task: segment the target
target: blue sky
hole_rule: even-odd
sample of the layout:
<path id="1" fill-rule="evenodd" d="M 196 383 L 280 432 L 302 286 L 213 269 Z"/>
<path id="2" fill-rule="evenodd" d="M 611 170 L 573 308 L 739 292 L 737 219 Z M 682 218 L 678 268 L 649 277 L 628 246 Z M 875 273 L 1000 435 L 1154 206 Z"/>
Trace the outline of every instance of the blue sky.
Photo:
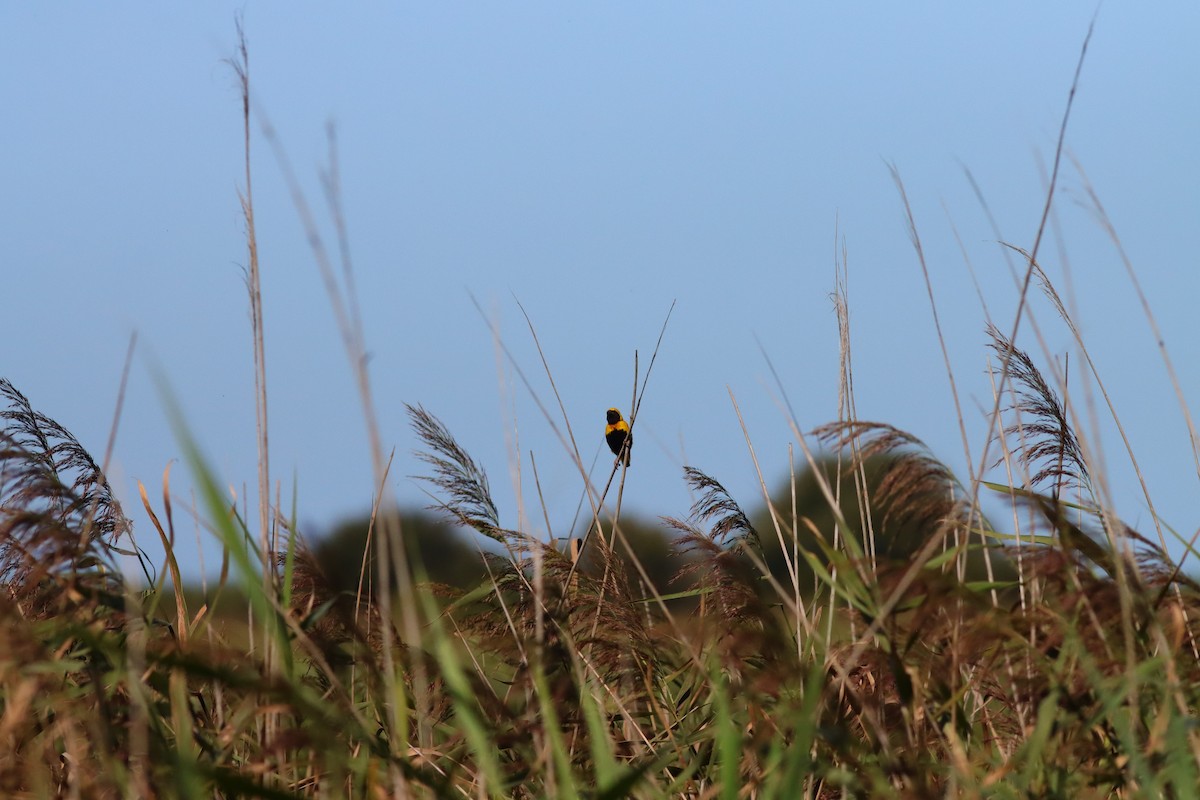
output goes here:
<path id="1" fill-rule="evenodd" d="M 148 550 L 155 539 L 136 498 L 137 479 L 157 497 L 162 469 L 181 454 L 151 372 L 159 364 L 221 480 L 254 499 L 255 453 L 251 336 L 242 269 L 248 259 L 237 194 L 244 184 L 239 93 L 226 59 L 235 52 L 235 16 L 243 14 L 256 107 L 253 186 L 263 272 L 273 476 L 311 534 L 368 507 L 373 489 L 365 427 L 331 310 L 293 203 L 259 126 L 269 119 L 314 207 L 322 208 L 317 172 L 327 163 L 326 123 L 336 124 L 346 216 L 385 448 L 397 448 L 392 487 L 403 504 L 425 505 L 402 403 L 421 403 L 441 418 L 489 473 L 506 524 L 518 524 L 513 449 L 519 440 L 527 509 L 535 509 L 527 453 L 534 451 L 555 534 L 563 535 L 579 501 L 580 479 L 528 393 L 504 362 L 471 297 L 477 298 L 545 402 L 553 398 L 516 300 L 531 315 L 587 461 L 600 448 L 604 408 L 628 405 L 635 348 L 645 366 L 669 306 L 676 304 L 641 412 L 626 507 L 646 515 L 684 515 L 690 503 L 679 468 L 690 463 L 716 476 L 749 507 L 759 500 L 757 477 L 729 393 L 736 397 L 768 481 L 785 476 L 790 433 L 757 342 L 770 354 L 805 430 L 837 417 L 838 336 L 831 303 L 837 250 L 846 250 L 858 416 L 908 429 L 965 477 L 965 456 L 923 280 L 888 164 L 899 170 L 913 206 L 976 460 L 991 405 L 982 309 L 967 261 L 1000 328 L 1010 330 L 1017 298 L 1007 260 L 963 172 L 973 173 L 1006 242 L 1031 247 L 1046 195 L 1046 178 L 1081 45 L 1094 14 L 1097 19 L 1065 141 L 1067 152 L 1041 261 L 1070 304 L 1164 520 L 1187 536 L 1196 529 L 1196 472 L 1183 415 L 1116 247 L 1086 205 L 1089 185 L 1101 199 L 1143 286 L 1193 411 L 1200 392 L 1200 345 L 1193 308 L 1200 289 L 1195 237 L 1200 217 L 1200 6 L 1191 2 L 1093 3 L 859 4 L 807 9 L 798 4 L 209 4 L 4 5 L 0 12 L 4 121 L 0 133 L 0 260 L 7 302 L 0 372 L 100 457 L 108 438 L 129 335 L 140 337 L 110 472 Z M 1072 394 L 1104 455 L 1118 513 L 1141 530 L 1153 529 L 1121 440 L 1102 403 L 1087 401 L 1081 358 L 1051 308 L 1037 296 L 1031 304 L 1053 358 L 1070 353 Z M 179 464 L 172 485 L 186 502 L 191 482 Z M 1047 363 L 1027 327 L 1017 343 Z M 192 546 L 182 556 L 194 575 L 201 557 Z"/>

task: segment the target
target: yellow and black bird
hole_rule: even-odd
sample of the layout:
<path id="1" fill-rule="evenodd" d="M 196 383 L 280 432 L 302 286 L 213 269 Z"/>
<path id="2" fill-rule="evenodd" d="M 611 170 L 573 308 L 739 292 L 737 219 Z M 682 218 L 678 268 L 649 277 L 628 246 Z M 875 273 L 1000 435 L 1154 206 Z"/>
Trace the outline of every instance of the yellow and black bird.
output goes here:
<path id="1" fill-rule="evenodd" d="M 624 448 L 625 467 L 630 467 L 631 459 L 632 438 L 629 426 L 617 408 L 609 408 L 606 413 L 607 423 L 605 431 L 605 438 L 612 452 L 619 456 Z"/>

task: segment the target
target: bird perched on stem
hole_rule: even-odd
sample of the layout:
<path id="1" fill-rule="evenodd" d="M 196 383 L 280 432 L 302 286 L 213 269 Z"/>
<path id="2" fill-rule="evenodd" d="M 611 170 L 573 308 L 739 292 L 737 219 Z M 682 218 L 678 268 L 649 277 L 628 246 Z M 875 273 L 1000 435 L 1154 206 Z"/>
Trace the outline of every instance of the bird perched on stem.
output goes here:
<path id="1" fill-rule="evenodd" d="M 631 461 L 632 438 L 629 426 L 617 408 L 609 408 L 606 413 L 607 423 L 605 431 L 605 439 L 614 455 L 620 456 L 623 449 L 625 466 L 629 468 Z"/>

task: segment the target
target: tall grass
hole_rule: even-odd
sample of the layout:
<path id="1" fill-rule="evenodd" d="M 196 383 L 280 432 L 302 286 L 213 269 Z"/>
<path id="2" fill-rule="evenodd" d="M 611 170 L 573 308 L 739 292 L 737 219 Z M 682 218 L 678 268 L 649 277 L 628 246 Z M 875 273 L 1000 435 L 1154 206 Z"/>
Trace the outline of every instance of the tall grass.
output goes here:
<path id="1" fill-rule="evenodd" d="M 485 469 L 432 412 L 408 406 L 438 509 L 501 545 L 479 586 L 432 586 L 389 505 L 389 464 L 376 425 L 333 162 L 324 184 L 339 233 L 340 272 L 322 244 L 302 195 L 294 192 L 338 317 L 371 428 L 379 505 L 356 593 L 337 588 L 271 495 L 266 461 L 265 358 L 249 172 L 243 205 L 247 221 L 262 464 L 259 514 L 252 524 L 225 493 L 178 414 L 179 439 L 204 501 L 202 520 L 225 553 L 220 580 L 200 599 L 180 585 L 168 472 L 158 504 L 142 486 L 141 501 L 167 555 L 161 566 L 145 558 L 101 468 L 64 426 L 40 413 L 15 386 L 0 384 L 0 795 L 15 797 L 634 797 L 1193 796 L 1200 781 L 1200 588 L 1165 551 L 1166 526 L 1146 536 L 1117 519 L 1061 374 L 1049 373 L 996 324 L 988 327 L 995 392 L 979 449 L 959 411 L 965 452 L 983 454 L 977 472 L 960 478 L 906 430 L 856 415 L 844 267 L 835 301 L 842 346 L 840 417 L 806 432 L 790 413 L 789 424 L 826 509 L 822 517 L 797 502 L 797 474 L 785 499 L 772 495 L 759 475 L 768 515 L 756 517 L 711 473 L 689 465 L 682 476 L 697 498 L 690 511 L 661 510 L 687 560 L 670 592 L 655 590 L 620 523 L 623 464 L 615 458 L 605 486 L 592 486 L 563 405 L 537 404 L 576 464 L 592 518 L 584 541 L 562 548 L 509 521 L 492 496 Z M 1076 331 L 1036 259 L 1036 248 L 1022 255 L 1027 287 L 1038 284 Z M 636 364 L 631 425 L 654 386 Z M 1003 526 L 983 515 L 983 493 L 1012 510 Z M 250 114 L 248 61 L 243 46 L 240 64 L 246 125 Z M 902 528 L 911 539 L 904 559 L 883 538 Z M 121 573 L 121 556 L 140 563 L 144 582 Z M 223 611 L 233 605 L 250 613 L 235 625 Z M 785 567 L 772 571 L 768 549 L 778 546 Z"/>
<path id="2" fill-rule="evenodd" d="M 99 469 L 68 431 L 42 415 L 6 381 L 2 460 L 0 727 L 0 787 L 10 796 L 705 796 L 756 797 L 979 794 L 1118 796 L 1190 792 L 1200 778 L 1195 720 L 1199 674 L 1195 640 L 1200 591 L 1152 540 L 1121 525 L 1086 498 L 1089 470 L 1063 426 L 1060 402 L 1027 355 L 995 333 L 995 347 L 1015 363 L 1014 423 L 1005 426 L 1005 455 L 1032 480 L 1021 486 L 988 485 L 1026 510 L 1022 531 L 1003 533 L 983 522 L 954 476 L 912 437 L 887 425 L 849 420 L 821 427 L 813 437 L 847 456 L 833 481 L 850 483 L 863 462 L 886 451 L 894 456 L 861 513 L 915 524 L 927 536 L 915 561 L 868 557 L 859 538 L 815 530 L 817 546 L 800 552 L 818 582 L 797 592 L 764 569 L 762 532 L 715 478 L 692 467 L 684 475 L 698 498 L 688 517 L 668 519 L 690 560 L 681 577 L 695 606 L 688 612 L 640 594 L 608 537 L 596 536 L 590 568 L 578 568 L 571 554 L 502 523 L 483 470 L 434 415 L 410 408 L 446 513 L 506 545 L 504 554 L 490 556 L 489 579 L 472 591 L 416 587 L 400 598 L 420 617 L 418 640 L 390 631 L 377 599 L 336 592 L 304 545 L 264 567 L 250 529 L 183 437 L 208 503 L 208 523 L 221 542 L 260 627 L 273 637 L 273 663 L 242 626 L 228 627 L 210 607 L 195 609 L 159 581 L 138 591 L 118 572 L 115 555 L 129 550 L 130 527 Z M 965 581 L 962 561 L 984 547 L 1020 568 L 1014 580 Z M 423 743 L 412 707 L 397 715 L 394 705 L 424 695 Z M 810 523 L 780 507 L 775 514 L 784 532 Z M 144 499 L 172 559 L 171 535 Z M 399 717 L 411 727 L 397 740 L 388 726 Z M 179 578 L 171 564 L 148 573 Z M 219 605 L 224 581 L 208 600 Z"/>

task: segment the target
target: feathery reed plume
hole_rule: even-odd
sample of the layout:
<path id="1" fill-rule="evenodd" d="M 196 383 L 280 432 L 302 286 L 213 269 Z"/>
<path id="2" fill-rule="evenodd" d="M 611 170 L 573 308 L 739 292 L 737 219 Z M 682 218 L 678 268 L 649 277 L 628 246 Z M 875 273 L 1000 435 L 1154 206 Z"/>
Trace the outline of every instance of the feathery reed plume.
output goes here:
<path id="1" fill-rule="evenodd" d="M 25 610 L 36 617 L 51 613 L 55 605 L 66 598 L 60 590 L 70 587 L 106 592 L 119 590 L 120 575 L 112 559 L 114 543 L 132 528 L 101 469 L 73 435 L 47 415 L 35 411 L 27 399 L 8 381 L 0 378 L 0 394 L 10 405 L 0 415 L 0 579 L 18 602 L 33 601 Z"/>
<path id="2" fill-rule="evenodd" d="M 759 536 L 745 512 L 718 481 L 695 467 L 684 466 L 684 479 L 699 496 L 691 510 L 691 517 L 699 521 L 713 521 L 707 536 L 720 545 L 744 546 L 749 543 L 761 548 Z"/>
<path id="3" fill-rule="evenodd" d="M 78 504 L 78 509 L 87 512 L 86 522 L 94 533 L 113 543 L 131 528 L 104 474 L 88 452 L 70 432 L 46 415 L 33 410 L 27 398 L 5 379 L 0 379 L 0 395 L 10 402 L 9 408 L 0 412 L 4 433 L 13 445 L 25 452 L 33 469 L 17 474 L 17 481 L 14 487 L 19 493 L 11 499 L 21 502 L 32 500 L 42 491 L 45 481 L 56 482 L 68 488 Z M 31 489 L 26 495 L 19 494 L 25 488 Z"/>
<path id="4" fill-rule="evenodd" d="M 1052 482 L 1056 497 L 1065 479 L 1080 488 L 1087 486 L 1088 473 L 1079 443 L 1070 425 L 1063 404 L 1025 351 L 1015 347 L 993 324 L 986 326 L 991 348 L 1003 364 L 1007 360 L 1009 374 L 1014 382 L 1011 389 L 1015 400 L 1008 410 L 1016 412 L 1019 419 L 1002 429 L 1006 437 L 1018 437 L 1018 445 L 1012 449 L 1028 472 L 1031 486 Z"/>
<path id="5" fill-rule="evenodd" d="M 491 495 L 486 474 L 457 442 L 443 423 L 419 405 L 406 405 L 413 429 L 428 448 L 428 452 L 417 451 L 416 455 L 433 468 L 433 476 L 420 478 L 443 490 L 451 500 L 435 507 L 449 512 L 460 522 L 497 541 L 504 542 L 506 532 L 499 527 L 498 513 Z"/>
<path id="6" fill-rule="evenodd" d="M 851 458 L 845 471 L 850 474 L 870 462 L 882 463 L 884 470 L 872 503 L 864 503 L 863 508 L 878 507 L 883 509 L 883 527 L 914 525 L 927 536 L 936 533 L 945 522 L 963 522 L 966 517 L 966 507 L 961 499 L 966 493 L 957 490 L 959 484 L 947 466 L 933 456 L 919 438 L 885 423 L 852 420 L 821 425 L 813 433 L 826 446 L 836 450 L 849 450 Z"/>
<path id="7" fill-rule="evenodd" d="M 698 495 L 686 521 L 671 517 L 662 517 L 666 524 L 681 534 L 675 545 L 676 553 L 688 561 L 676 574 L 676 583 L 693 583 L 703 599 L 698 610 L 702 618 L 712 619 L 720 626 L 717 638 L 724 654 L 731 657 L 730 669 L 736 669 L 736 662 L 756 661 L 777 652 L 784 637 L 778 622 L 757 590 L 764 576 L 755 569 L 755 558 L 761 564 L 761 540 L 745 512 L 718 481 L 695 467 L 684 467 L 684 479 Z M 698 526 L 707 521 L 711 523 L 707 533 Z"/>

